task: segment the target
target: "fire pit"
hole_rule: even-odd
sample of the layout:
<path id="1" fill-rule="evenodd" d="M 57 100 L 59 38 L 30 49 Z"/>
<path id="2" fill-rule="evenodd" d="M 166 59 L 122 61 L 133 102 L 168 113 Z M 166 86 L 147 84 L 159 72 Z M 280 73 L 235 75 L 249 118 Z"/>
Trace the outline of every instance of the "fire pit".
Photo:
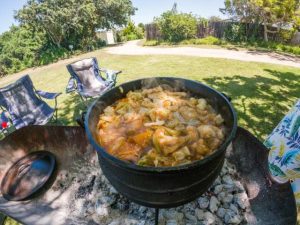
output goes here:
<path id="1" fill-rule="evenodd" d="M 98 163 L 97 156 L 85 136 L 82 127 L 70 127 L 32 126 L 18 130 L 0 142 L 0 183 L 6 170 L 18 159 L 30 152 L 46 149 L 54 154 L 57 160 L 57 174 L 52 182 L 40 193 L 32 198 L 22 202 L 5 201 L 0 192 L 0 211 L 12 217 L 23 224 L 38 225 L 52 225 L 75 224 L 85 225 L 102 224 L 137 224 L 153 224 L 154 216 L 154 211 L 137 205 L 129 201 L 116 192 L 103 175 Z M 196 219 L 199 224 L 203 223 L 207 220 L 211 221 L 215 219 L 216 224 L 221 219 L 225 224 L 226 218 L 234 221 L 235 217 L 230 217 L 236 208 L 230 204 L 226 206 L 227 198 L 222 195 L 234 194 L 232 201 L 236 206 L 244 219 L 244 223 L 261 225 L 273 224 L 273 220 L 278 225 L 296 224 L 296 206 L 292 190 L 289 184 L 279 184 L 272 180 L 268 172 L 267 163 L 268 150 L 254 137 L 244 129 L 238 128 L 236 137 L 233 141 L 233 145 L 227 151 L 226 160 L 237 170 L 231 176 L 234 182 L 238 181 L 241 185 L 234 185 L 244 191 L 237 193 L 226 188 L 230 188 L 227 184 L 230 180 L 227 175 L 233 173 L 228 166 L 223 169 L 221 175 L 215 182 L 209 191 L 195 201 L 179 207 L 167 210 L 163 210 L 160 214 L 160 222 L 166 221 L 169 225 L 176 222 L 180 224 L 192 223 Z M 244 206 L 245 210 L 240 209 L 237 196 L 247 198 L 248 203 Z M 209 205 L 217 198 L 220 202 L 217 208 Z M 223 189 L 219 190 L 221 184 Z M 206 200 L 210 201 L 208 206 Z M 226 214 L 222 215 L 225 209 Z"/>
<path id="2" fill-rule="evenodd" d="M 38 225 L 52 225 L 75 224 L 85 225 L 98 224 L 140 224 L 143 220 L 145 225 L 153 224 L 154 211 L 132 203 L 117 193 L 102 174 L 97 160 L 97 156 L 85 136 L 82 128 L 74 127 L 30 126 L 17 131 L 0 141 L 0 183 L 6 170 L 18 159 L 31 152 L 46 149 L 54 154 L 57 160 L 57 174 L 52 182 L 39 194 L 23 202 L 13 202 L 5 200 L 0 193 L 0 212 L 5 213 L 23 224 Z M 232 177 L 242 185 L 243 195 L 250 203 L 242 213 L 246 224 L 254 224 L 261 225 L 270 224 L 274 221 L 278 225 L 296 224 L 296 206 L 292 190 L 289 184 L 279 184 L 272 180 L 268 172 L 267 163 L 268 150 L 254 137 L 244 129 L 238 128 L 236 137 L 233 141 L 233 145 L 228 149 L 226 158 L 229 163 L 236 168 L 236 177 Z M 222 181 L 219 185 L 219 177 L 206 194 L 191 203 L 169 210 L 162 210 L 160 217 L 161 221 L 167 220 L 168 224 L 177 219 L 179 224 L 191 223 L 196 217 L 197 223 L 203 223 L 204 216 L 214 217 L 217 221 L 221 219 L 224 209 L 229 213 L 231 209 L 226 207 L 222 200 L 217 210 L 213 207 L 207 206 L 207 199 L 214 200 L 219 198 L 219 186 L 224 182 L 229 182 L 226 173 L 231 174 L 229 167 L 221 172 Z M 221 193 L 228 194 L 229 190 L 222 189 Z M 223 184 L 223 188 L 228 188 L 227 184 Z M 235 196 L 239 193 L 230 192 Z M 108 214 L 108 217 L 103 216 Z"/>
<path id="3" fill-rule="evenodd" d="M 224 161 L 226 148 L 234 137 L 237 126 L 237 121 L 235 113 L 231 105 L 228 101 L 225 96 L 213 89 L 198 82 L 184 79 L 176 78 L 163 77 L 161 78 L 149 78 L 132 81 L 121 85 L 107 92 L 98 99 L 90 108 L 86 116 L 85 127 L 89 140 L 97 151 L 101 168 L 104 174 L 115 188 L 119 192 L 131 200 L 141 205 L 156 208 L 167 208 L 179 206 L 195 199 L 205 192 L 212 184 L 220 172 Z M 143 167 L 131 164 L 118 159 L 107 153 L 97 142 L 97 125 L 99 116 L 103 111 L 105 107 L 124 97 L 130 91 L 140 89 L 144 87 L 151 88 L 156 87 L 159 85 L 166 85 L 177 88 L 181 91 L 189 92 L 193 96 L 200 98 L 205 98 L 224 118 L 227 131 L 226 139 L 222 145 L 213 153 L 202 160 L 182 166 L 165 168 Z"/>

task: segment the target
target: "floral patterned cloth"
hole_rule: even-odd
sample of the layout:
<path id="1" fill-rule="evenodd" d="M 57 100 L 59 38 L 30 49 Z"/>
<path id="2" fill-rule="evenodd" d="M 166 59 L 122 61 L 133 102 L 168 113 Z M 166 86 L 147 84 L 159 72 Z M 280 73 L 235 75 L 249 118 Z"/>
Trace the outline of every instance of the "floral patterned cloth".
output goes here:
<path id="1" fill-rule="evenodd" d="M 294 192 L 296 198 L 297 204 L 300 204 L 300 98 L 294 106 L 269 136 L 264 143 L 270 150 L 269 157 L 269 167 L 270 171 L 274 178 L 280 182 L 293 181 L 292 185 Z"/>

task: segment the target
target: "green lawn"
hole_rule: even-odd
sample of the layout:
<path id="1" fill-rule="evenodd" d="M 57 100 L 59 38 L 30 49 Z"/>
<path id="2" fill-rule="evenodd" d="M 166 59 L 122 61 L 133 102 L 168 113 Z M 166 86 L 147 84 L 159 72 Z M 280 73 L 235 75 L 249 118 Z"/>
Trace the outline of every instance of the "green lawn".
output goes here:
<path id="1" fill-rule="evenodd" d="M 97 57 L 102 67 L 124 71 L 119 77 L 118 83 L 144 77 L 165 76 L 171 76 L 182 77 L 203 82 L 232 97 L 232 102 L 238 114 L 239 121 L 239 125 L 244 127 L 250 131 L 261 140 L 263 141 L 286 113 L 300 95 L 300 69 L 290 67 L 250 62 L 244 62 L 232 60 L 179 56 L 124 56 L 110 55 L 101 50 L 79 56 L 82 58 L 93 56 Z M 65 87 L 70 76 L 65 68 L 66 62 L 59 62 L 52 65 L 32 70 L 30 74 L 37 89 L 58 92 L 64 92 L 58 101 L 60 123 L 67 125 L 76 124 L 75 119 L 84 108 L 76 94 L 69 95 L 64 93 Z M 0 80 L 1 87 L 11 82 L 16 78 L 9 76 Z"/>
<path id="2" fill-rule="evenodd" d="M 244 127 L 251 131 L 257 137 L 262 140 L 267 136 L 286 113 L 300 95 L 300 69 L 290 67 L 259 63 L 230 60 L 181 56 L 120 56 L 107 54 L 102 50 L 97 51 L 80 56 L 80 58 L 88 57 L 93 55 L 97 57 L 101 66 L 117 70 L 121 70 L 124 72 L 119 76 L 118 83 L 144 77 L 163 76 L 170 76 L 183 77 L 203 82 L 232 97 L 232 102 L 238 113 L 239 121 L 239 125 Z M 68 125 L 75 124 L 75 119 L 79 114 L 83 108 L 77 95 L 64 94 L 65 87 L 69 78 L 69 75 L 65 67 L 66 63 L 59 62 L 52 65 L 32 70 L 30 74 L 37 89 L 40 89 L 48 91 L 63 92 L 58 102 L 60 123 Z M 0 87 L 13 81 L 12 77 L 8 77 L 0 79 Z"/>

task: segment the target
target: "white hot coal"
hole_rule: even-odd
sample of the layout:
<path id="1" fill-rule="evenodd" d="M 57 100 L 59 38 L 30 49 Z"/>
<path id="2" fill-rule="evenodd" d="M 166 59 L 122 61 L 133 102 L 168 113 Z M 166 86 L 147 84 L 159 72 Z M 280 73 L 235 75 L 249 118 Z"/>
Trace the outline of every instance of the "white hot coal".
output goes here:
<path id="1" fill-rule="evenodd" d="M 73 185 L 67 184 L 73 189 L 70 201 L 69 216 L 74 224 L 87 224 L 91 225 L 95 224 L 108 225 L 150 225 L 154 224 L 155 210 L 131 202 L 116 191 L 104 176 L 96 163 L 94 166 L 82 167 L 78 173 L 79 175 L 69 180 Z M 226 161 L 219 176 L 207 192 L 194 201 L 176 208 L 166 209 L 161 209 L 159 216 L 159 224 L 164 225 L 191 225 L 195 224 L 199 225 L 203 224 L 207 225 L 238 224 L 247 224 L 245 217 L 250 211 L 249 199 L 246 192 L 237 175 L 236 169 Z"/>

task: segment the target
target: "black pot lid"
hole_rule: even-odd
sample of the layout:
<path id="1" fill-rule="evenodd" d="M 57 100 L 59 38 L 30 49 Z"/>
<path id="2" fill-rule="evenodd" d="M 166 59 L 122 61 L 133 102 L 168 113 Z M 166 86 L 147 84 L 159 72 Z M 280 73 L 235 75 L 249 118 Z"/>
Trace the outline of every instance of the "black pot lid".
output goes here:
<path id="1" fill-rule="evenodd" d="M 47 151 L 37 151 L 29 154 L 23 157 L 14 163 L 9 169 L 6 173 L 2 181 L 1 186 L 1 190 L 3 197 L 7 200 L 14 201 L 18 201 L 26 199 L 39 190 L 44 186 L 51 176 L 54 170 L 56 161 L 55 160 L 55 156 L 51 153 Z"/>

